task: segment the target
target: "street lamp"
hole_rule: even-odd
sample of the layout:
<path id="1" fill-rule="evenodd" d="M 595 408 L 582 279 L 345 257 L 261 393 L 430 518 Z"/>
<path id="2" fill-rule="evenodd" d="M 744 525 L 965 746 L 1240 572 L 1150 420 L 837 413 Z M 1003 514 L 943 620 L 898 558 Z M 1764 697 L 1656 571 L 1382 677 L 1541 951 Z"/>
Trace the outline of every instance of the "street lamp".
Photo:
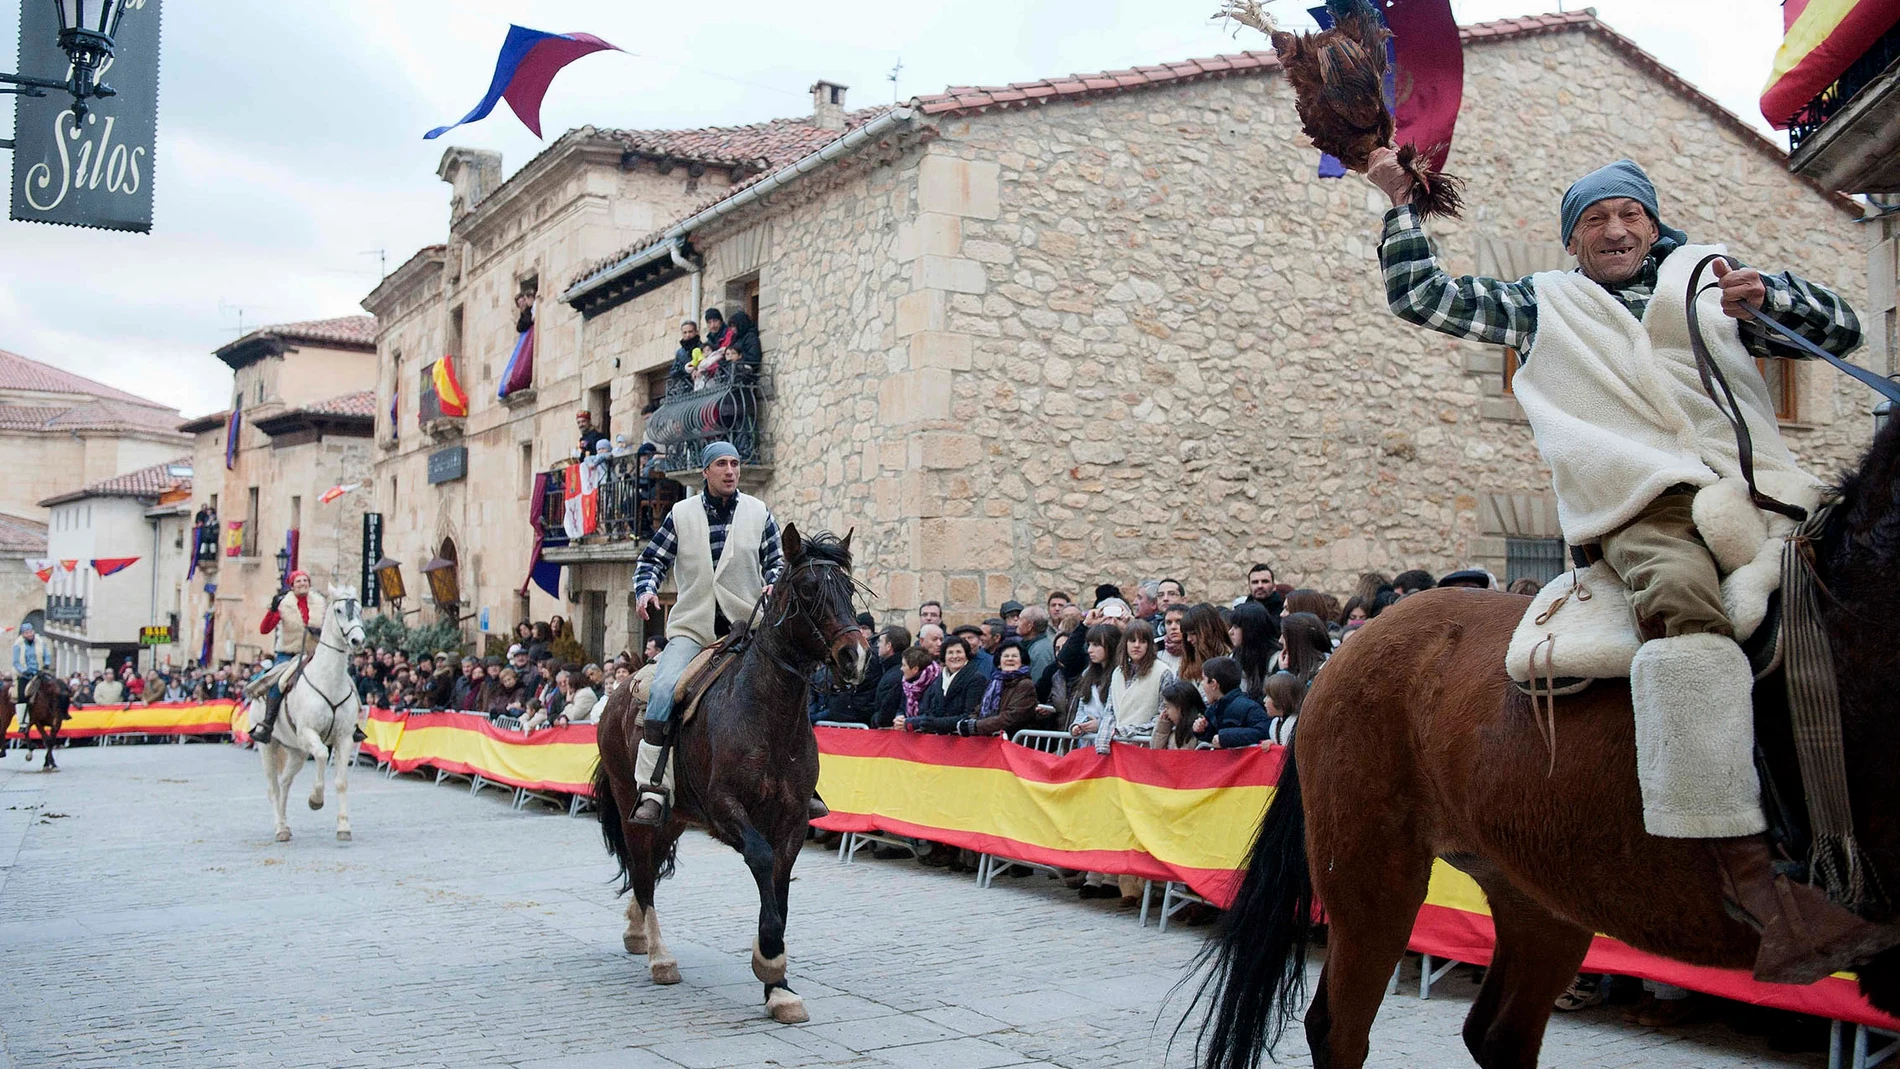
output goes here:
<path id="1" fill-rule="evenodd" d="M 391 558 L 384 557 L 370 566 L 376 577 L 381 596 L 395 603 L 398 613 L 401 614 L 401 602 L 406 596 L 406 590 L 401 573 L 401 563 Z"/>
<path id="2" fill-rule="evenodd" d="M 11 93 L 42 98 L 48 90 L 63 90 L 72 93 L 74 117 L 83 117 L 87 110 L 86 99 L 117 95 L 111 87 L 97 80 L 101 68 L 114 53 L 114 41 L 129 0 L 49 0 L 55 8 L 59 47 L 67 54 L 70 64 L 70 78 L 64 81 L 0 73 L 0 83 L 19 88 L 0 89 L 0 93 Z"/>
<path id="3" fill-rule="evenodd" d="M 290 563 L 290 555 L 287 548 L 281 548 L 274 556 L 280 577 L 280 585 L 288 586 L 288 574 Z"/>

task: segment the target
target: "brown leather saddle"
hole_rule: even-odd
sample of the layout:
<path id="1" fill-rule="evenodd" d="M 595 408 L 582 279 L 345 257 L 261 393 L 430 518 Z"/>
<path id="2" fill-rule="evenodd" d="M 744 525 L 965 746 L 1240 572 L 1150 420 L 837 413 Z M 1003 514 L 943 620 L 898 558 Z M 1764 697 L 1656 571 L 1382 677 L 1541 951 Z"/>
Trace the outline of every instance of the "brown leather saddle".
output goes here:
<path id="1" fill-rule="evenodd" d="M 695 715 L 699 704 L 710 687 L 735 666 L 750 640 L 749 622 L 743 621 L 733 625 L 728 634 L 697 654 L 682 674 L 674 692 L 674 724 L 682 725 Z"/>

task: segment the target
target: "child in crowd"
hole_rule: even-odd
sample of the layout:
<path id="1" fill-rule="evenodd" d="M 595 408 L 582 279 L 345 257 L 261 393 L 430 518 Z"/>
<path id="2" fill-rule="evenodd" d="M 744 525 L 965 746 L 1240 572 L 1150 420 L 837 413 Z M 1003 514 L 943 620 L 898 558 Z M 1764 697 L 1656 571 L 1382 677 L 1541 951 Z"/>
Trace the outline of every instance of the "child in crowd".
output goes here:
<path id="1" fill-rule="evenodd" d="M 1268 678 L 1265 688 L 1266 707 L 1271 719 L 1269 735 L 1272 742 L 1282 745 L 1290 745 L 1307 687 L 1293 673 L 1281 671 Z"/>
<path id="2" fill-rule="evenodd" d="M 1163 686 L 1161 693 L 1162 707 L 1155 723 L 1149 746 L 1156 749 L 1176 749 L 1193 748 L 1196 744 L 1190 727 L 1203 716 L 1205 708 L 1200 691 L 1194 683 L 1177 678 Z"/>
<path id="3" fill-rule="evenodd" d="M 1214 658 L 1203 665 L 1202 695 L 1210 704 L 1193 726 L 1195 735 L 1218 749 L 1231 749 L 1255 745 L 1267 739 L 1271 724 L 1266 709 L 1242 691 L 1242 673 L 1239 663 L 1229 655 Z"/>

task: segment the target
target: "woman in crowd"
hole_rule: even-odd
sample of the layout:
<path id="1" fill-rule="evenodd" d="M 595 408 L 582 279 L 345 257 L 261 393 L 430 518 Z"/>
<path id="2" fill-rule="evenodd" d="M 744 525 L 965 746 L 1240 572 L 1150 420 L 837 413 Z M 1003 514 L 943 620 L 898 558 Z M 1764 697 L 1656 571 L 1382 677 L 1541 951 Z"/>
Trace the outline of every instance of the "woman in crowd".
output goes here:
<path id="1" fill-rule="evenodd" d="M 1123 635 L 1117 666 L 1111 680 L 1108 712 L 1096 734 L 1095 745 L 1098 752 L 1108 752 L 1111 740 L 1146 736 L 1153 730 L 1162 709 L 1161 691 L 1176 678 L 1172 669 L 1160 662 L 1152 628 L 1130 627 Z"/>
<path id="2" fill-rule="evenodd" d="M 1290 672 L 1281 671 L 1268 678 L 1265 689 L 1266 700 L 1264 704 L 1271 719 L 1269 734 L 1271 742 L 1290 746 L 1307 686 Z"/>
<path id="3" fill-rule="evenodd" d="M 1354 589 L 1352 596 L 1369 605 L 1373 602 L 1381 590 L 1391 588 L 1391 580 L 1380 574 L 1368 572 L 1361 575 Z"/>
<path id="4" fill-rule="evenodd" d="M 1295 590 L 1287 596 L 1284 608 L 1284 615 L 1291 615 L 1295 613 L 1309 613 L 1323 620 L 1334 620 L 1340 616 L 1340 606 L 1331 596 L 1315 590 L 1303 588 Z"/>
<path id="5" fill-rule="evenodd" d="M 1231 653 L 1231 646 L 1226 626 L 1216 608 L 1210 604 L 1200 603 L 1189 608 L 1181 621 L 1184 649 L 1179 677 L 1184 680 L 1198 683 L 1202 676 L 1202 667 L 1208 660 Z"/>
<path id="6" fill-rule="evenodd" d="M 1113 624 L 1098 623 L 1088 629 L 1085 636 L 1087 665 L 1077 682 L 1074 693 L 1069 696 L 1069 731 L 1072 736 L 1079 737 L 1097 732 L 1109 716 L 1111 688 L 1123 641 L 1123 632 Z"/>
<path id="7" fill-rule="evenodd" d="M 902 672 L 901 705 L 894 715 L 890 726 L 900 728 L 904 727 L 908 719 L 922 715 L 922 699 L 925 692 L 940 676 L 942 670 L 926 649 L 919 645 L 906 650 L 901 659 Z"/>
<path id="8" fill-rule="evenodd" d="M 1205 704 L 1196 684 L 1177 678 L 1163 686 L 1161 693 L 1162 707 L 1156 721 L 1150 743 L 1152 749 L 1191 749 L 1197 745 L 1192 732 L 1193 723 L 1204 715 Z"/>
<path id="9" fill-rule="evenodd" d="M 957 723 L 973 715 L 980 705 L 987 683 L 972 666 L 972 654 L 967 640 L 960 636 L 950 636 L 944 640 L 942 648 L 942 671 L 939 679 L 922 690 L 919 702 L 919 712 L 915 718 L 906 717 L 903 726 L 910 730 L 931 733 L 955 733 Z"/>
<path id="10" fill-rule="evenodd" d="M 594 723 L 599 702 L 600 686 L 595 677 L 600 676 L 601 668 L 595 664 L 590 664 L 577 673 L 571 667 L 562 673 L 563 679 L 561 686 L 564 702 L 563 715 L 566 723 Z"/>
<path id="11" fill-rule="evenodd" d="M 525 707 L 526 700 L 529 696 L 524 693 L 518 676 L 512 666 L 504 666 L 499 668 L 493 680 L 484 687 L 482 711 L 492 719 L 504 715 L 518 715 Z"/>
<path id="12" fill-rule="evenodd" d="M 550 656 L 554 637 L 550 623 L 543 621 L 537 621 L 532 626 L 529 639 L 524 641 L 529 653 L 531 662 L 538 664 Z"/>
<path id="13" fill-rule="evenodd" d="M 1280 622 L 1260 602 L 1248 600 L 1232 610 L 1229 632 L 1234 657 L 1242 668 L 1244 692 L 1257 701 L 1263 696 L 1265 683 L 1274 670 L 1274 660 L 1280 649 Z"/>
<path id="14" fill-rule="evenodd" d="M 1333 648 L 1327 627 L 1320 617 L 1310 613 L 1301 612 L 1291 614 L 1282 621 L 1283 648 L 1279 666 L 1292 674 L 1304 684 L 1309 684 L 1331 653 Z"/>
<path id="15" fill-rule="evenodd" d="M 1016 731 L 1035 726 L 1037 702 L 1020 641 L 1011 639 L 1001 645 L 996 655 L 997 670 L 984 689 L 974 716 L 954 723 L 952 731 L 967 736 L 997 735 L 1012 736 Z M 924 718 L 918 723 L 914 730 L 939 733 L 945 718 L 936 719 Z"/>

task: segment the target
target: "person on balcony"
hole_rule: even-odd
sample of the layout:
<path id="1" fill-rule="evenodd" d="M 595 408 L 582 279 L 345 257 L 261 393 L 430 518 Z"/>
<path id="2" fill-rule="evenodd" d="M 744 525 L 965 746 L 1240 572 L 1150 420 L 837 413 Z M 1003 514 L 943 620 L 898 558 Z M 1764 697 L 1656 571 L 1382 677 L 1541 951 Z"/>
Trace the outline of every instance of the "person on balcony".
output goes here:
<path id="1" fill-rule="evenodd" d="M 728 442 L 714 440 L 702 449 L 704 489 L 675 505 L 641 553 L 634 577 L 638 613 L 645 620 L 660 606 L 658 589 L 671 571 L 679 591 L 666 625 L 666 644 L 658 659 L 648 698 L 644 737 L 638 748 L 637 771 L 643 797 L 632 815 L 634 822 L 656 826 L 663 821 L 669 787 L 660 774 L 662 748 L 669 743 L 675 689 L 686 667 L 701 650 L 729 632 L 732 621 L 747 619 L 781 573 L 784 564 L 779 525 L 763 502 L 738 490 L 741 462 L 737 449 Z M 814 818 L 828 813 L 814 798 L 811 811 Z"/>
<path id="2" fill-rule="evenodd" d="M 682 321 L 680 339 L 668 377 L 669 393 L 677 392 L 672 388 L 677 384 L 680 389 L 690 389 L 691 370 L 703 358 L 705 351 L 697 321 L 688 318 Z"/>
<path id="3" fill-rule="evenodd" d="M 576 412 L 575 418 L 578 432 L 580 456 L 584 458 L 594 456 L 600 443 L 608 440 L 605 433 L 594 427 L 591 413 L 583 409 Z"/>
<path id="4" fill-rule="evenodd" d="M 741 310 L 734 313 L 731 322 L 733 341 L 725 360 L 725 377 L 736 383 L 757 383 L 762 362 L 762 350 L 758 327 L 747 312 Z"/>

